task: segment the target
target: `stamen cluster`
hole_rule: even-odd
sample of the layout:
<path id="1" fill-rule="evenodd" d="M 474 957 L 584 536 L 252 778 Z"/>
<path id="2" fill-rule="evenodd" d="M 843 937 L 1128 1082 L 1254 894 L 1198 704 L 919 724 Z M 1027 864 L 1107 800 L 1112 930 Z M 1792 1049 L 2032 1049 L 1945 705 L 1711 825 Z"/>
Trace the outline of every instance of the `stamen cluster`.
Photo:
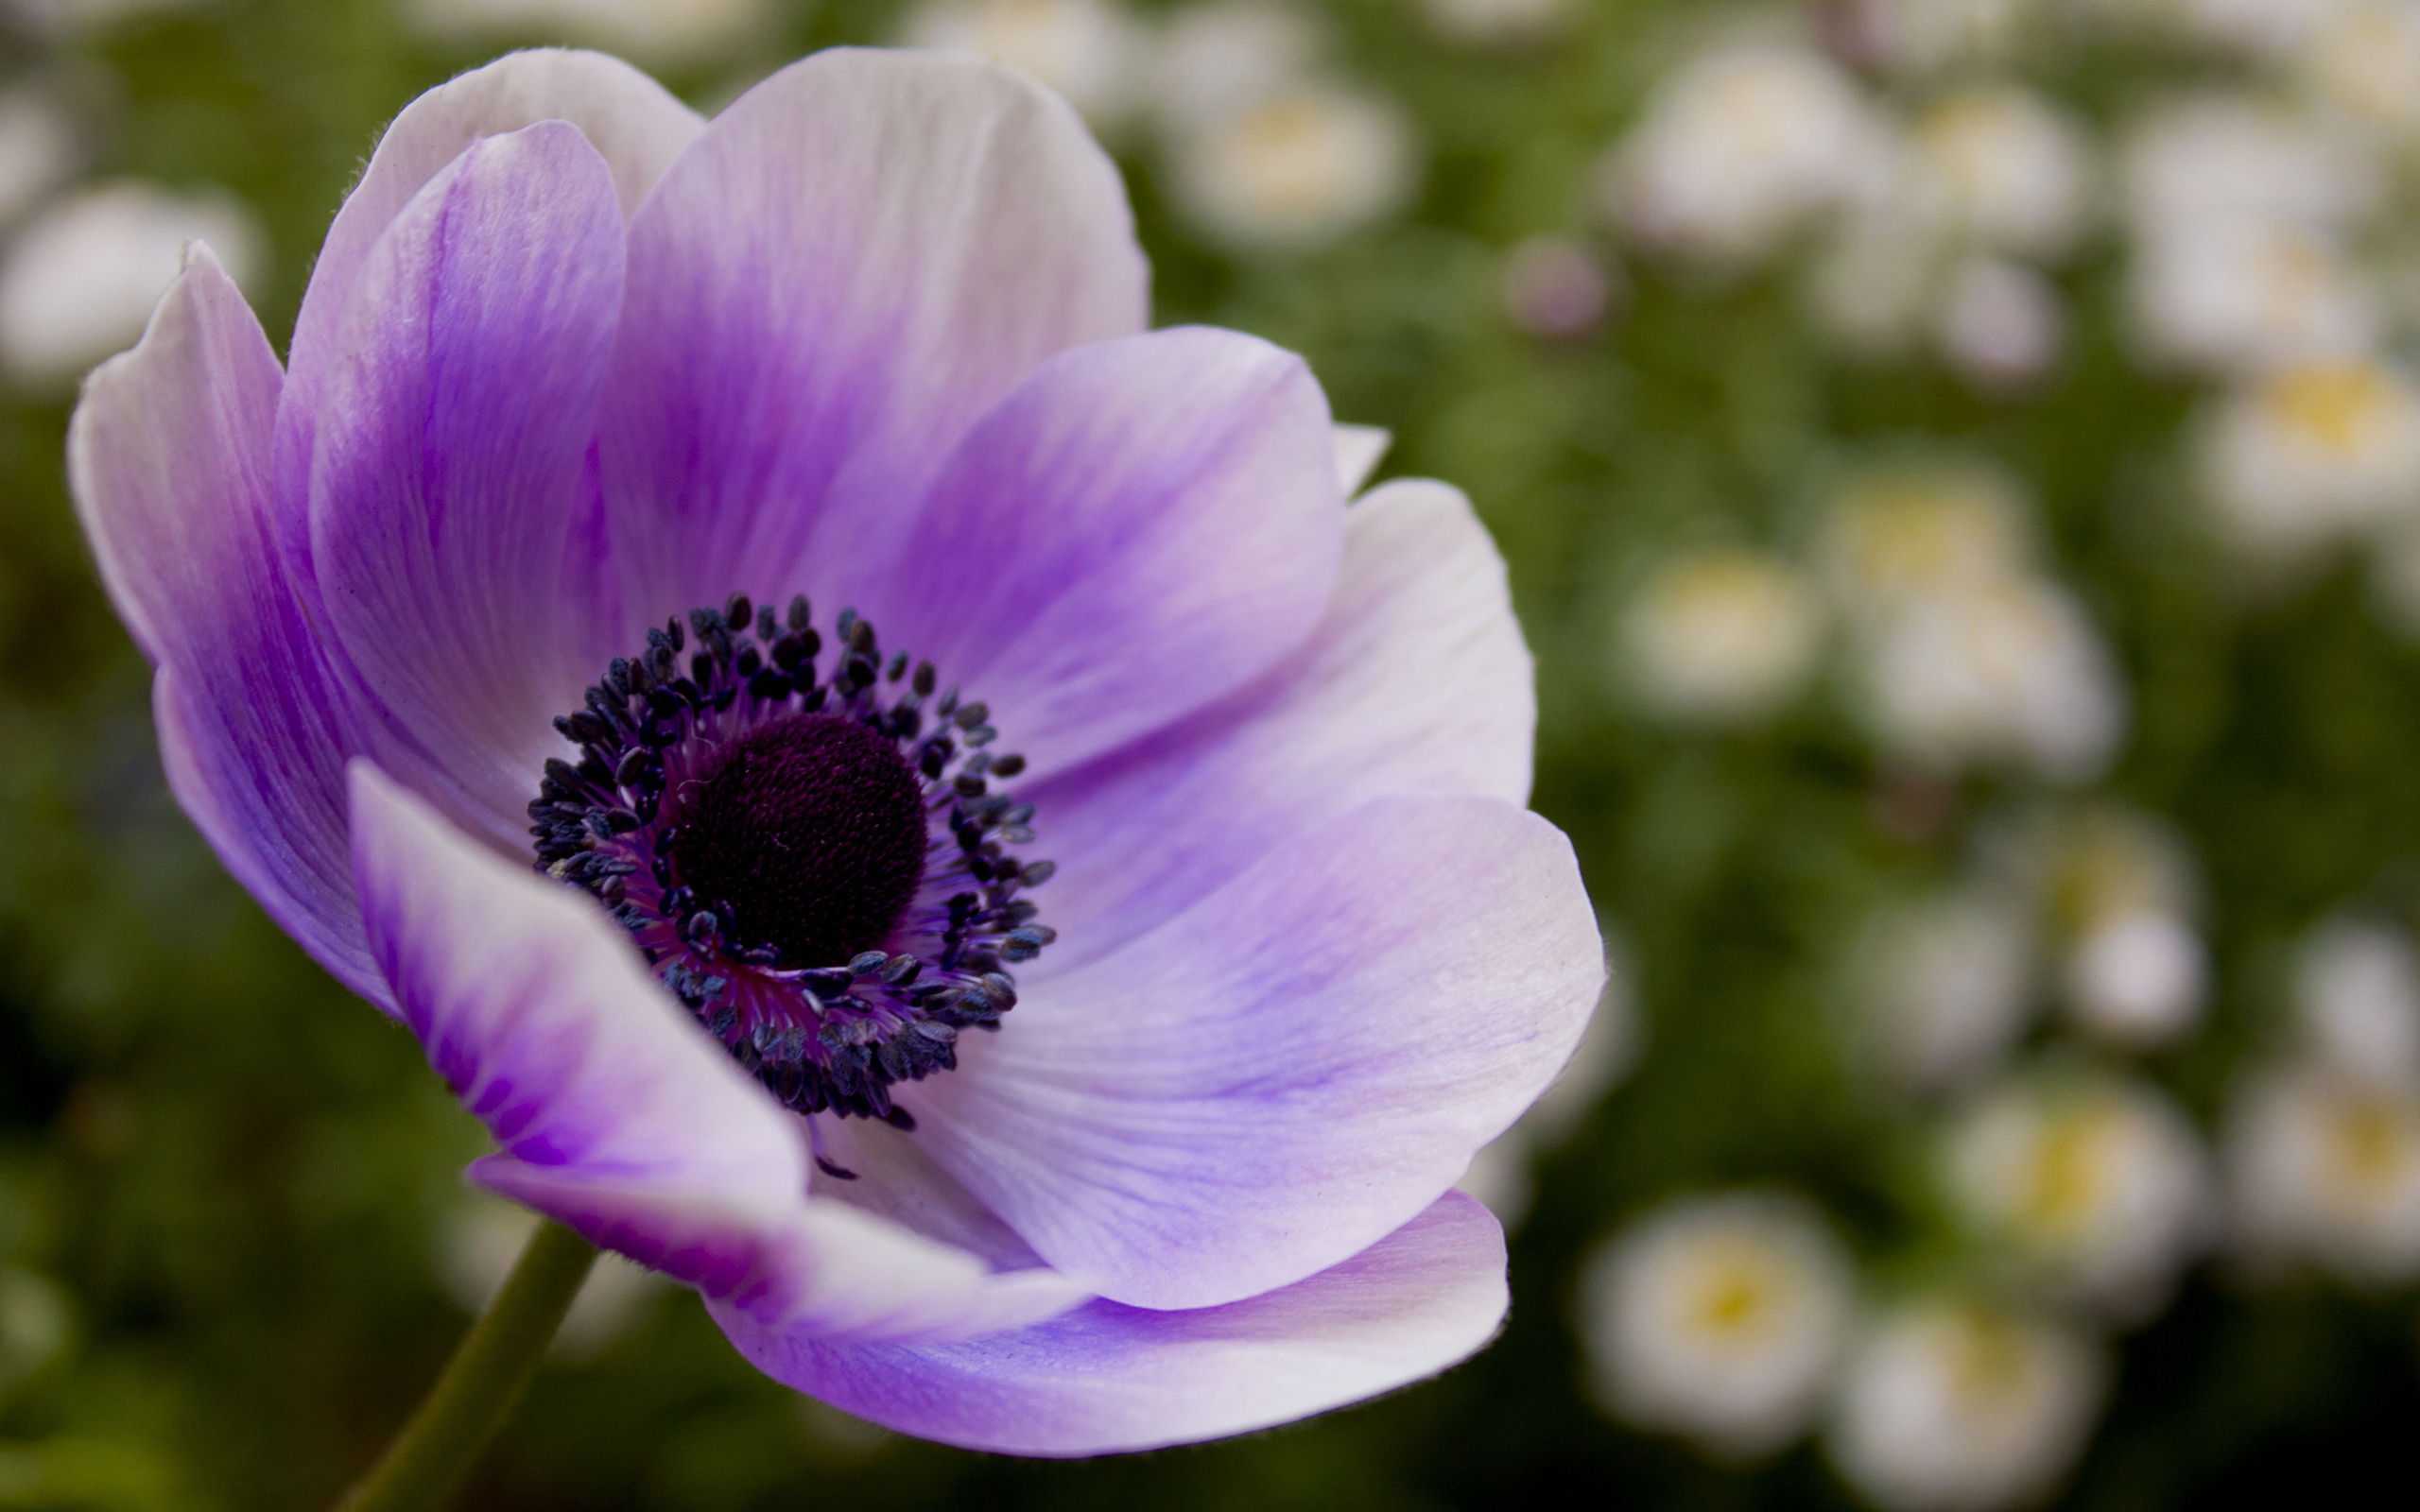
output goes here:
<path id="1" fill-rule="evenodd" d="M 1008 849 L 1031 842 L 1033 808 L 992 787 L 1025 769 L 1021 755 L 995 752 L 987 706 L 941 692 L 935 667 L 896 651 L 885 662 L 873 626 L 848 609 L 838 617 L 831 674 L 818 679 L 821 644 L 804 596 L 793 597 L 784 617 L 735 593 L 723 607 L 692 610 L 688 635 L 677 619 L 650 631 L 642 656 L 614 659 L 579 710 L 554 721 L 579 759 L 550 759 L 530 812 L 538 869 L 594 894 L 631 933 L 663 981 L 751 1073 L 795 1111 L 880 1118 L 906 1129 L 914 1120 L 890 1097 L 892 1086 L 955 1067 L 957 1033 L 969 1026 L 994 1031 L 1017 1000 L 1010 966 L 1031 958 L 1056 936 L 1022 892 L 1048 880 L 1053 863 L 1023 860 Z M 843 960 L 800 960 L 744 928 L 750 900 L 703 895 L 682 867 L 682 840 L 733 748 L 787 720 L 850 720 L 890 745 L 919 796 L 925 827 L 919 877 L 898 919 Z"/>

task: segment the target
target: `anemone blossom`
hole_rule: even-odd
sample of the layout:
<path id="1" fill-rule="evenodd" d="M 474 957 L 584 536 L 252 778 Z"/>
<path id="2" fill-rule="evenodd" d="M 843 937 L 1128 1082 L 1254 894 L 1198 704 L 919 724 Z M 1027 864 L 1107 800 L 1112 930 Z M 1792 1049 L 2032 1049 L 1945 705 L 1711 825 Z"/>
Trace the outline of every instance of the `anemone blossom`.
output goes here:
<path id="1" fill-rule="evenodd" d="M 957 1444 L 1030 1454 L 1080 1454 L 1198 1439 L 1300 1417 L 1433 1373 L 1484 1344 L 1507 1306 L 1501 1231 L 1453 1182 L 1566 1060 L 1603 978 L 1597 931 L 1565 840 L 1525 809 L 1533 724 L 1530 669 L 1494 549 L 1454 490 L 1404 481 L 1346 500 L 1372 459 L 1297 358 L 1236 333 L 1147 327 L 1147 275 L 1117 175 L 1064 105 L 1010 72 L 967 59 L 831 51 L 776 74 L 708 124 L 627 65 L 593 54 L 514 55 L 423 95 L 396 119 L 327 234 L 284 368 L 209 250 L 196 246 L 139 346 L 93 376 L 70 435 L 74 491 L 111 594 L 156 670 L 155 718 L 172 788 L 231 870 L 319 962 L 420 1038 L 433 1066 L 498 1143 L 470 1178 L 695 1288 L 742 1354 L 780 1381 L 883 1425 Z"/>

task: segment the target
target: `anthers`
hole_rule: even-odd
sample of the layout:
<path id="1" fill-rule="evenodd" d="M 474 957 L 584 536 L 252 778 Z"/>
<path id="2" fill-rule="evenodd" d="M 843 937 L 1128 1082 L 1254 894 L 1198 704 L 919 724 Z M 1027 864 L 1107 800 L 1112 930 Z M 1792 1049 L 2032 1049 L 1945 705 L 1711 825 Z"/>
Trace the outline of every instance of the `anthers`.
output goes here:
<path id="1" fill-rule="evenodd" d="M 1033 809 L 995 786 L 1024 771 L 1023 757 L 996 751 L 987 707 L 939 688 L 936 668 L 899 650 L 884 657 L 873 624 L 845 609 L 835 622 L 830 675 L 818 677 L 823 642 L 801 595 L 780 615 L 740 594 L 649 631 L 641 656 L 614 659 L 579 710 L 554 721 L 579 759 L 550 759 L 529 809 L 538 869 L 595 895 L 629 931 L 661 979 L 735 1057 L 790 1108 L 914 1125 L 890 1090 L 954 1066 L 960 1029 L 995 1030 L 1017 1000 L 1011 969 L 1056 938 L 1024 893 L 1049 879 L 1054 864 L 1015 853 L 1033 840 Z"/>

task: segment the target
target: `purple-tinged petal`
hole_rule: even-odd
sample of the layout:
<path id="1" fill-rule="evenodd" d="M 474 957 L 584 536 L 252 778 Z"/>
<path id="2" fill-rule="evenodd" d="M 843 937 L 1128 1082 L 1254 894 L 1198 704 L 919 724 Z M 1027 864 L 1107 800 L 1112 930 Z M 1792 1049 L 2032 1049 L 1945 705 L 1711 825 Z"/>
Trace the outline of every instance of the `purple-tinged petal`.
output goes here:
<path id="1" fill-rule="evenodd" d="M 363 267 L 391 222 L 430 180 L 475 140 L 561 119 L 579 128 L 607 161 L 624 216 L 634 211 L 677 154 L 704 129 L 705 122 L 646 75 L 616 59 L 591 52 L 546 49 L 513 53 L 418 96 L 387 129 L 361 178 L 336 216 L 313 268 L 289 350 L 290 370 L 277 426 L 276 452 L 281 545 L 309 592 L 307 487 L 325 383 L 342 354 L 339 331 Z"/>
<path id="2" fill-rule="evenodd" d="M 1026 1325 L 1081 1302 L 1087 1290 L 1045 1269 L 997 1273 L 979 1257 L 851 1206 L 811 1196 L 800 1122 L 777 1107 L 649 976 L 626 936 L 587 898 L 497 858 L 364 762 L 352 769 L 355 869 L 372 947 L 433 1067 L 503 1149 L 473 1166 L 473 1178 L 751 1315 L 795 1332 L 851 1338 L 942 1339 Z"/>
<path id="3" fill-rule="evenodd" d="M 549 719 L 579 705 L 581 688 L 600 671 L 616 640 L 610 592 L 565 590 L 565 559 L 595 559 L 595 519 L 583 519 L 583 467 L 622 294 L 624 233 L 610 166 L 574 126 L 557 120 L 475 142 L 424 184 L 361 265 L 326 381 L 310 483 L 313 561 L 328 625 L 383 733 L 382 761 L 504 848 L 527 853 L 525 806 L 544 758 L 563 748 Z"/>
<path id="4" fill-rule="evenodd" d="M 476 1184 L 561 1220 L 595 1241 L 696 1287 L 728 1314 L 793 1335 L 828 1340 L 916 1343 L 960 1339 L 1020 1328 L 1061 1314 L 1091 1298 L 1087 1288 L 1046 1267 L 997 1272 L 971 1253 L 846 1203 L 824 1198 L 797 1201 L 777 1216 L 708 1196 L 532 1164 L 499 1156 L 477 1161 L 470 1173 Z"/>
<path id="5" fill-rule="evenodd" d="M 671 168 L 631 223 L 630 295 L 603 435 L 607 499 L 634 617 L 657 620 L 741 590 L 774 598 L 799 588 L 852 595 L 867 566 L 889 560 L 929 476 L 963 432 L 1039 362 L 1063 349 L 1143 329 L 1148 278 L 1116 170 L 1064 103 L 1021 76 L 972 58 L 833 50 L 786 68 L 733 104 Z"/>
<path id="6" fill-rule="evenodd" d="M 1474 1153 L 1512 1123 L 1569 1059 L 1604 980 L 1602 945 L 1566 839 L 1545 820 L 1495 799 L 1428 793 L 1378 798 L 1276 848 L 1218 892 L 1115 954 L 1027 992 L 997 1036 L 963 1036 L 958 1072 L 919 1084 L 908 1103 L 928 1153 L 1056 1268 L 1115 1300 L 1159 1309 L 1212 1306 L 1288 1284 L 1340 1262 L 1408 1221 L 1459 1179 Z"/>
<path id="7" fill-rule="evenodd" d="M 1016 790 L 1038 808 L 1044 849 L 1060 866 L 1041 902 L 1061 939 L 1020 978 L 1041 984 L 1101 956 L 1206 896 L 1284 841 L 1370 799 L 1393 791 L 1465 792 L 1525 803 L 1530 776 L 1535 709 L 1531 662 L 1512 610 L 1502 560 L 1460 491 L 1432 481 L 1394 481 L 1348 509 L 1343 562 L 1325 618 L 1298 651 L 1220 704 L 1083 768 Z"/>
<path id="8" fill-rule="evenodd" d="M 251 311 L 206 248 L 196 243 L 137 348 L 102 365 L 90 378 L 69 431 L 69 472 L 78 513 L 112 596 L 146 655 L 161 666 L 153 696 L 165 770 L 176 797 L 233 873 L 309 954 L 354 990 L 384 1006 L 384 983 L 366 951 L 348 870 L 342 771 L 348 734 L 324 659 L 303 622 L 274 549 L 268 507 L 271 429 L 282 379 L 273 354 Z"/>
<path id="9" fill-rule="evenodd" d="M 1340 488 L 1349 497 L 1358 494 L 1392 445 L 1392 434 L 1383 428 L 1355 424 L 1338 424 L 1334 429 L 1334 454 Z"/>
<path id="10" fill-rule="evenodd" d="M 1300 644 L 1317 621 L 1335 583 L 1346 516 L 1333 469 L 1332 430 L 1323 395 L 1299 358 L 1249 336 L 1205 328 L 1179 328 L 1093 345 L 1052 358 L 975 427 L 937 480 L 892 562 L 855 597 L 888 640 L 933 661 L 949 681 L 988 704 L 1010 743 L 1038 770 L 1057 769 L 1136 737 L 1233 689 Z"/>
<path id="11" fill-rule="evenodd" d="M 354 868 L 372 950 L 393 988 L 403 1020 L 421 1040 L 433 1068 L 510 1157 L 524 1164 L 703 1195 L 776 1213 L 805 1193 L 805 1161 L 788 1118 L 649 976 L 630 939 L 591 899 L 482 850 L 365 761 L 351 767 Z"/>
<path id="12" fill-rule="evenodd" d="M 1491 1339 L 1507 1306 L 1502 1230 L 1479 1204 L 1451 1192 L 1397 1230 L 1330 1269 L 1276 1291 L 1210 1309 L 1163 1313 L 1098 1300 L 1042 1325 L 959 1343 L 916 1347 L 826 1343 L 768 1327 L 722 1306 L 712 1310 L 739 1350 L 769 1374 L 841 1409 L 901 1432 L 977 1450 L 1060 1457 L 1145 1450 L 1260 1429 L 1357 1401 L 1427 1377 L 1469 1356 Z"/>

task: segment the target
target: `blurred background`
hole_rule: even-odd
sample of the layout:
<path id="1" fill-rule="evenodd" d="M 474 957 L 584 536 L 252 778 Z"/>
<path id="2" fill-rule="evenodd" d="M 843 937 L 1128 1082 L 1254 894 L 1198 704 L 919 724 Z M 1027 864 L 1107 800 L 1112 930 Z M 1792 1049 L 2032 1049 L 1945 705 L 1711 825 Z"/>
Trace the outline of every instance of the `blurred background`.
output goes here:
<path id="1" fill-rule="evenodd" d="M 187 236 L 209 239 L 282 338 L 326 223 L 383 123 L 417 92 L 512 44 L 579 40 L 631 56 L 709 111 L 798 53 L 844 40 L 977 47 L 1028 69 L 1069 96 L 1124 164 L 1157 272 L 1158 318 L 1234 325 L 1306 352 L 1344 418 L 1394 432 L 1385 468 L 1466 487 L 1506 553 L 1542 681 L 1538 807 L 1575 837 L 1616 957 L 1616 982 L 1578 1065 L 1467 1178 L 1514 1232 L 1511 1326 L 1475 1363 L 1381 1403 L 1238 1442 L 1081 1465 L 1020 1464 L 901 1440 L 785 1392 L 742 1365 L 689 1296 L 606 1266 L 463 1505 L 481 1508 L 1446 1507 L 2161 1507 L 2267 1503 L 2364 1470 L 2399 1485 L 2420 1402 L 2420 3 L 2411 0 L 1355 0 L 1258 7 L 1216 0 L 0 0 L 0 1508 L 305 1508 L 325 1504 L 409 1410 L 527 1230 L 458 1180 L 483 1143 L 402 1034 L 312 969 L 220 870 L 163 790 L 140 661 L 100 597 L 61 488 L 61 435 L 78 374 L 133 339 Z"/>

